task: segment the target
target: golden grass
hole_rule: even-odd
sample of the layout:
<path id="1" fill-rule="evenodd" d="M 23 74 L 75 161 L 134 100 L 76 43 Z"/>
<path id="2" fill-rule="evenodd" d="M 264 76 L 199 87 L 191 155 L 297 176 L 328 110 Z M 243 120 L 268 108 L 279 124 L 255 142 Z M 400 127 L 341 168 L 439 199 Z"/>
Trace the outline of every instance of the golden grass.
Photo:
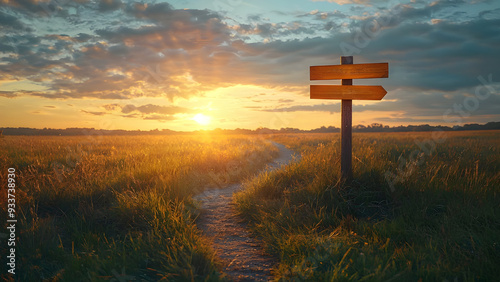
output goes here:
<path id="1" fill-rule="evenodd" d="M 52 279 L 69 281 L 118 279 L 122 272 L 134 278 L 179 280 L 207 278 L 219 280 L 213 253 L 201 237 L 194 223 L 198 210 L 190 197 L 206 188 L 222 187 L 251 175 L 276 155 L 277 151 L 270 143 L 254 137 L 201 134 L 185 136 L 105 136 L 43 137 L 8 136 L 0 140 L 0 183 L 6 183 L 6 172 L 9 167 L 15 167 L 17 176 L 16 207 L 18 223 L 17 229 L 18 235 L 17 255 L 20 268 L 17 278 L 24 280 Z M 5 193 L 1 193 L 1 213 L 5 214 L 6 202 Z M 2 263 L 7 251 L 2 248 Z"/>

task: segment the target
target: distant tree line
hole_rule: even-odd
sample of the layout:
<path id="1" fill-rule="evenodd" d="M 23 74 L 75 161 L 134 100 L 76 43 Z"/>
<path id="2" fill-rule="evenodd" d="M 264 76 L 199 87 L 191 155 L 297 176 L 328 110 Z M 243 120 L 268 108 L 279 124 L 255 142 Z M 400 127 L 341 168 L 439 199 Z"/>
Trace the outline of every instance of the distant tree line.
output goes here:
<path id="1" fill-rule="evenodd" d="M 19 135 L 42 136 L 70 136 L 93 135 L 160 135 L 187 134 L 196 133 L 201 131 L 187 132 L 182 132 L 165 129 L 160 130 L 158 129 L 146 131 L 136 130 L 108 130 L 89 128 L 74 128 L 58 129 L 46 128 L 40 129 L 20 127 L 16 128 L 7 127 L 5 128 L 0 128 L 0 132 L 3 132 L 3 135 Z M 462 126 L 432 126 L 427 124 L 421 125 L 412 125 L 391 127 L 378 123 L 374 123 L 368 126 L 362 125 L 357 125 L 353 126 L 353 132 L 417 132 L 438 130 L 447 131 L 485 130 L 500 130 L 500 122 L 489 122 L 485 124 L 466 124 Z M 289 133 L 329 133 L 340 132 L 340 128 L 332 126 L 327 127 L 323 126 L 322 127 L 310 130 L 303 130 L 295 128 L 285 128 L 277 129 L 259 128 L 255 130 L 243 129 L 238 128 L 233 130 L 225 129 L 216 129 L 209 131 L 202 131 L 223 134 L 266 134 Z"/>

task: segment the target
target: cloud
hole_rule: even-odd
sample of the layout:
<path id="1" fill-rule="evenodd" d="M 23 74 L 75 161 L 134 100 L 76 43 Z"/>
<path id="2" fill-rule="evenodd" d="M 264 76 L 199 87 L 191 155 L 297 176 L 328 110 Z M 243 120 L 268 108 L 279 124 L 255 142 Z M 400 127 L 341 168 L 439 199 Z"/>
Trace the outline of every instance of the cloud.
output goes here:
<path id="1" fill-rule="evenodd" d="M 5 13 L 1 11 L 0 12 L 0 28 L 1 26 L 4 31 L 8 30 L 11 31 L 32 31 L 32 29 L 27 27 L 16 17 Z"/>
<path id="2" fill-rule="evenodd" d="M 500 16 L 500 8 L 498 8 L 491 10 L 487 10 L 480 12 L 478 16 L 481 18 L 486 19 L 498 19 Z"/>
<path id="3" fill-rule="evenodd" d="M 11 91 L 0 91 L 0 97 L 10 98 L 14 98 L 18 96 L 19 95 Z"/>
<path id="4" fill-rule="evenodd" d="M 269 112 L 288 112 L 309 111 L 317 111 L 334 113 L 339 111 L 338 103 L 332 104 L 327 104 L 321 103 L 323 104 L 313 105 L 299 105 L 287 107 L 283 107 L 271 109 L 263 109 L 260 111 Z"/>
<path id="5" fill-rule="evenodd" d="M 129 118 L 140 118 L 141 116 L 137 114 L 129 114 L 127 115 L 121 115 L 122 117 Z"/>
<path id="6" fill-rule="evenodd" d="M 99 116 L 107 114 L 106 112 L 99 112 L 91 111 L 81 110 L 81 112 L 93 115 L 95 115 Z"/>
<path id="7" fill-rule="evenodd" d="M 379 82 L 390 87 L 405 87 L 426 90 L 453 91 L 474 87 L 479 83 L 476 77 L 480 75 L 500 74 L 497 67 L 500 63 L 500 57 L 495 55 L 497 48 L 500 44 L 500 20 L 476 18 L 463 22 L 442 21 L 433 25 L 430 21 L 416 22 L 411 20 L 399 21 L 408 11 L 396 9 L 389 19 L 381 20 L 382 16 L 369 18 L 362 21 L 358 21 L 352 33 L 336 33 L 329 37 L 316 37 L 284 41 L 278 40 L 265 44 L 255 43 L 251 45 L 253 51 L 274 64 L 268 71 L 274 74 L 287 73 L 280 81 L 284 84 L 299 83 L 309 84 L 307 65 L 336 64 L 339 56 L 346 55 L 345 51 L 353 51 L 348 55 L 354 55 L 356 62 L 390 62 L 390 78 Z M 366 35 L 365 29 L 374 19 L 387 24 L 373 35 Z M 345 50 L 341 46 L 351 46 L 351 50 Z M 444 4 L 435 4 L 443 9 Z M 414 17 L 420 13 L 412 12 Z M 482 68 L 477 68 L 480 62 Z M 425 6 L 421 10 L 429 9 Z"/>
<path id="8" fill-rule="evenodd" d="M 180 113 L 189 113 L 193 110 L 186 108 L 174 106 L 163 106 L 150 104 L 139 106 L 138 107 L 131 104 L 127 105 L 121 107 L 121 112 L 127 114 L 136 111 L 145 114 L 154 114 L 152 113 L 167 115 L 172 115 Z"/>
<path id="9" fill-rule="evenodd" d="M 445 22 L 433 25 L 429 24 L 405 24 L 395 29 L 391 29 L 384 32 L 371 45 L 374 55 L 382 53 L 388 54 L 380 58 L 392 61 L 400 73 L 396 73 L 398 84 L 423 89 L 429 89 L 447 91 L 452 91 L 478 85 L 477 75 L 499 74 L 496 65 L 500 64 L 500 58 L 495 55 L 497 47 L 500 43 L 500 36 L 493 34 L 500 34 L 500 20 L 484 20 L 480 19 L 460 24 Z M 482 62 L 482 68 L 477 68 L 477 62 Z"/>
<path id="10" fill-rule="evenodd" d="M 365 0 L 311 0 L 314 2 L 324 2 L 326 1 L 331 3 L 335 3 L 341 5 L 350 4 L 369 5 L 374 2 L 381 2 L 383 1 Z"/>
<path id="11" fill-rule="evenodd" d="M 174 98 L 194 96 L 226 84 L 217 77 L 232 74 L 235 69 L 225 68 L 226 64 L 238 60 L 237 50 L 226 43 L 230 41 L 230 30 L 216 13 L 205 10 L 173 10 L 169 4 L 149 4 L 145 9 L 127 7 L 122 12 L 122 17 L 129 17 L 130 26 L 106 27 L 94 30 L 95 35 L 80 32 L 76 35 L 54 34 L 40 36 L 30 33 L 4 36 L 0 48 L 0 52 L 16 53 L 17 57 L 0 57 L 0 79 L 11 80 L 27 78 L 45 85 L 50 89 L 44 93 L 35 94 L 41 97 L 61 99 L 88 98 L 111 99 L 126 99 L 145 96 Z M 244 62 L 236 62 L 237 68 L 243 69 Z M 107 1 L 101 3 L 110 4 L 117 3 Z M 12 41 L 17 44 L 3 44 Z"/>
<path id="12" fill-rule="evenodd" d="M 175 106 L 163 106 L 159 105 L 149 104 L 138 106 L 131 104 L 122 105 L 114 103 L 116 104 L 106 104 L 101 106 L 109 113 L 112 114 L 120 113 L 122 117 L 133 118 L 140 118 L 146 120 L 151 120 L 166 121 L 173 120 L 177 119 L 176 114 L 189 114 L 195 112 L 194 110 L 187 108 Z"/>
<path id="13" fill-rule="evenodd" d="M 117 10 L 123 6 L 123 4 L 121 0 L 100 0 L 99 3 L 99 9 L 101 12 L 105 12 Z"/>
<path id="14" fill-rule="evenodd" d="M 398 96 L 398 103 L 381 102 L 374 106 L 358 108 L 380 111 L 391 111 L 390 107 L 397 107 L 415 115 L 435 104 L 434 114 L 449 106 L 450 100 L 443 98 L 442 91 L 452 95 L 457 103 L 463 99 L 461 95 L 479 85 L 478 76 L 491 74 L 498 81 L 500 58 L 497 54 L 500 43 L 500 17 L 497 9 L 481 11 L 475 16 L 456 16 L 461 12 L 467 11 L 468 7 L 463 1 L 437 1 L 430 3 L 420 2 L 368 9 L 367 5 L 379 5 L 382 1 L 329 1 L 341 4 L 359 4 L 344 10 L 303 12 L 292 15 L 282 12 L 280 20 L 274 22 L 262 15 L 250 15 L 245 22 L 239 22 L 215 11 L 196 9 L 179 10 L 167 3 L 135 3 L 110 0 L 82 4 L 73 24 L 69 25 L 70 20 L 60 11 L 56 17 L 48 17 L 36 0 L 10 1 L 0 9 L 0 24 L 4 32 L 0 37 L 0 80 L 28 81 L 46 89 L 42 91 L 1 91 L 0 96 L 10 98 L 29 95 L 51 99 L 106 99 L 121 100 L 150 97 L 162 97 L 171 101 L 199 96 L 213 89 L 235 85 L 255 85 L 308 97 L 309 65 L 337 64 L 339 56 L 346 54 L 342 44 L 352 46 L 355 63 L 368 62 L 390 62 L 390 75 L 387 80 L 359 82 L 381 84 L 392 93 L 398 89 L 412 94 Z M 169 120 L 176 114 L 191 113 L 188 109 L 171 106 L 147 105 L 122 105 L 117 103 L 104 106 L 105 111 L 130 117 Z M 267 111 L 299 111 L 318 110 L 333 111 L 325 105 L 295 106 L 262 110 Z M 30 26 L 44 21 L 52 24 L 51 30 Z M 435 97 L 421 94 L 428 92 L 436 93 Z M 373 30 L 374 22 L 383 28 Z"/>
<path id="15" fill-rule="evenodd" d="M 105 110 L 110 111 L 114 111 L 118 109 L 121 109 L 121 106 L 118 104 L 107 104 L 102 106 Z"/>
<path id="16" fill-rule="evenodd" d="M 295 21 L 288 23 L 265 23 L 245 24 L 241 24 L 232 28 L 242 35 L 257 35 L 263 38 L 284 37 L 303 35 L 313 35 L 316 31 L 308 26 L 311 25 L 301 21 Z"/>
<path id="17" fill-rule="evenodd" d="M 495 116 L 498 112 L 498 105 L 500 105 L 500 94 L 490 93 L 486 99 L 480 99 L 468 93 L 475 93 L 474 89 L 470 89 L 466 92 L 458 91 L 451 95 L 440 92 L 429 91 L 424 93 L 416 91 L 411 91 L 400 89 L 388 94 L 385 99 L 372 104 L 360 105 L 357 100 L 353 102 L 353 112 L 364 112 L 368 111 L 383 112 L 399 112 L 398 117 L 400 117 L 402 122 L 411 117 L 419 117 L 417 120 L 428 117 L 438 121 L 444 122 L 446 117 L 453 118 L 474 116 L 478 117 L 485 116 Z M 300 105 L 262 109 L 259 111 L 270 112 L 323 112 L 336 113 L 340 112 L 340 107 L 339 102 L 330 104 L 324 103 L 313 105 Z"/>
<path id="18" fill-rule="evenodd" d="M 177 119 L 173 116 L 165 115 L 151 115 L 149 116 L 144 117 L 145 120 L 150 120 L 165 121 L 169 121 Z"/>
<path id="19" fill-rule="evenodd" d="M 45 2 L 39 2 L 35 0 L 20 0 L 16 1 L 2 1 L 2 5 L 5 5 L 16 11 L 24 13 L 39 13 L 44 12 L 44 7 L 47 9 L 51 9 L 49 8 L 55 9 L 56 7 L 55 3 Z"/>

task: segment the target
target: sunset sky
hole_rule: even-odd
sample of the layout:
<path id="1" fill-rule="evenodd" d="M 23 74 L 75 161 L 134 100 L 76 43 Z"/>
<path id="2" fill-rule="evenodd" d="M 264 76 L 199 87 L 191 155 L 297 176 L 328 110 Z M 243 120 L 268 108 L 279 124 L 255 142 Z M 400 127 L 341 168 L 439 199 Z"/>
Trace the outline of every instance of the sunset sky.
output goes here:
<path id="1" fill-rule="evenodd" d="M 340 100 L 310 100 L 309 84 L 339 84 L 339 81 L 313 82 L 309 81 L 309 65 L 339 64 L 341 55 L 354 55 L 354 63 L 389 62 L 389 78 L 354 80 L 354 84 L 381 85 L 389 92 L 382 101 L 353 101 L 353 124 L 381 123 L 387 125 L 428 124 L 456 125 L 500 120 L 500 1 L 494 0 L 408 0 L 404 1 L 360 0 L 214 0 L 131 1 L 123 0 L 48 0 L 0 0 L 0 127 L 26 127 L 43 128 L 92 127 L 98 129 L 169 129 L 183 131 L 220 128 L 275 128 L 290 127 L 309 129 L 325 126 L 340 126 Z"/>

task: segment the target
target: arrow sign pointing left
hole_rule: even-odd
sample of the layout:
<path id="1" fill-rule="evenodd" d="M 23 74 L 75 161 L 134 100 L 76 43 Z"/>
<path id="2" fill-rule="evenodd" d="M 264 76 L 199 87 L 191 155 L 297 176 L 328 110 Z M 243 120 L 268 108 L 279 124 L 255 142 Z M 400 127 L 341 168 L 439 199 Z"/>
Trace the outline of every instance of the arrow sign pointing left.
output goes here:
<path id="1" fill-rule="evenodd" d="M 341 85 L 310 85 L 310 99 L 333 99 L 356 100 L 380 100 L 386 95 L 387 91 L 381 86 L 363 86 Z"/>

